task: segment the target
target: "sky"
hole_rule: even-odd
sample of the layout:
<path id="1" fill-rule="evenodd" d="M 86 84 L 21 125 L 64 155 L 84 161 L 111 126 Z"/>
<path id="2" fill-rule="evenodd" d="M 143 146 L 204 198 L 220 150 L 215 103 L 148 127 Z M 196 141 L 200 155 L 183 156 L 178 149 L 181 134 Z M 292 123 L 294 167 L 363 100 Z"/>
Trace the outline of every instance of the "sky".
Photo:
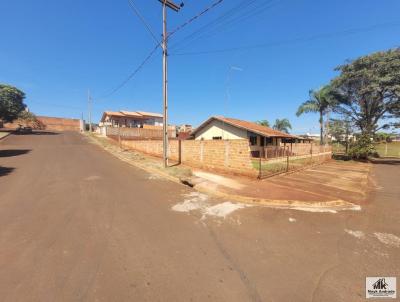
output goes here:
<path id="1" fill-rule="evenodd" d="M 289 118 L 295 133 L 318 133 L 318 117 L 314 113 L 296 117 L 295 113 L 299 105 L 306 100 L 310 89 L 318 89 L 337 75 L 335 67 L 363 55 L 400 46 L 400 0 L 342 0 L 328 1 L 306 0 L 225 0 L 172 35 L 169 41 L 169 123 L 198 125 L 212 115 L 221 115 L 252 121 L 268 119 L 272 124 L 276 118 Z M 144 60 L 157 43 L 128 4 L 128 0 L 73 0 L 67 1 L 31 0 L 1 1 L 0 20 L 0 82 L 16 86 L 26 93 L 26 103 L 31 111 L 38 115 L 78 118 L 88 118 L 87 94 L 89 89 L 93 99 L 93 121 L 98 122 L 104 110 L 120 110 L 162 112 L 162 54 L 159 48 L 154 54 L 132 78 L 121 87 L 128 77 Z M 168 31 L 172 31 L 217 0 L 183 0 L 184 5 L 178 13 L 170 10 L 167 17 Z M 157 38 L 161 38 L 162 26 L 161 3 L 156 0 L 132 0 Z"/>

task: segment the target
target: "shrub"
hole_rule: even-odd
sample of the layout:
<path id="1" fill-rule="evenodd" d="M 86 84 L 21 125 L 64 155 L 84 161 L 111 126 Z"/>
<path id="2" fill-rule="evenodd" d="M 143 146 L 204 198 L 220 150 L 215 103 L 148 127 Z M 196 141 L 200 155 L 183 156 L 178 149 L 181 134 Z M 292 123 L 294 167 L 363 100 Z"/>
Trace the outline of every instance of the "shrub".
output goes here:
<path id="1" fill-rule="evenodd" d="M 352 158 L 357 159 L 366 159 L 370 156 L 379 157 L 378 153 L 377 153 L 373 144 L 369 136 L 367 135 L 363 135 L 359 137 L 359 138 L 356 142 L 352 143 L 350 147 L 349 154 Z"/>

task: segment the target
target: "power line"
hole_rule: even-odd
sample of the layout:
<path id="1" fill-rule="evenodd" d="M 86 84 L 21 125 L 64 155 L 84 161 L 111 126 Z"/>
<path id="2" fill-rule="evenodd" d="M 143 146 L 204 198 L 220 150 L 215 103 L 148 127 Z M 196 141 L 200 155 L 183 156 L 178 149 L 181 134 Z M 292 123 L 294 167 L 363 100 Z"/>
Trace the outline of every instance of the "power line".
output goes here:
<path id="1" fill-rule="evenodd" d="M 174 34 L 178 31 L 185 27 L 189 24 L 191 23 L 217 6 L 223 2 L 225 0 L 217 0 L 217 1 L 213 3 L 209 6 L 196 15 L 189 19 L 185 22 L 176 28 L 168 34 L 168 37 L 172 36 Z"/>
<path id="2" fill-rule="evenodd" d="M 215 25 L 218 25 L 233 15 L 237 14 L 241 9 L 244 9 L 252 5 L 256 0 L 243 0 L 242 2 L 225 12 L 219 16 L 215 19 L 207 23 L 198 29 L 188 35 L 178 42 L 171 46 L 172 49 L 186 41 L 192 39 L 196 37 L 196 35 L 200 35 L 206 30 Z"/>
<path id="3" fill-rule="evenodd" d="M 135 5 L 133 0 L 128 0 L 128 3 L 129 5 L 133 11 L 138 17 L 151 35 L 157 44 L 161 44 L 159 40 L 154 33 L 154 32 L 150 24 L 147 22 L 138 9 Z"/>
<path id="4" fill-rule="evenodd" d="M 285 40 L 271 43 L 267 43 L 251 45 L 247 46 L 210 50 L 206 50 L 194 52 L 172 53 L 171 56 L 179 56 L 200 55 L 229 52 L 269 47 L 302 42 L 307 42 L 315 40 L 327 38 L 344 35 L 350 35 L 355 34 L 361 32 L 367 32 L 382 28 L 400 26 L 400 23 L 383 23 L 381 24 L 377 24 L 369 27 L 349 29 L 342 31 L 335 32 L 315 35 L 310 37 L 304 38 L 298 38 L 289 40 Z"/>
<path id="5" fill-rule="evenodd" d="M 129 82 L 143 67 L 150 59 L 154 54 L 160 46 L 160 44 L 157 44 L 141 63 L 138 66 L 134 71 L 129 74 L 127 78 L 123 81 L 111 91 L 105 95 L 99 98 L 100 99 L 108 98 L 119 90 Z"/>
<path id="6" fill-rule="evenodd" d="M 261 14 L 267 10 L 278 4 L 281 1 L 279 0 L 275 2 L 271 1 L 260 4 L 262 5 L 257 6 L 241 15 L 238 16 L 231 19 L 232 20 L 227 20 L 227 22 L 221 24 L 214 29 L 212 29 L 206 37 L 212 36 L 212 35 L 220 32 L 222 31 L 218 29 L 223 29 L 228 27 L 231 28 L 238 24 L 239 24 L 251 18 Z M 199 37 L 204 37 L 204 35 Z"/>
<path id="7" fill-rule="evenodd" d="M 175 50 L 179 50 L 185 48 L 196 40 L 201 39 L 199 38 L 209 37 L 219 33 L 227 27 L 231 28 L 240 23 L 250 18 L 258 15 L 269 9 L 279 3 L 279 0 L 274 3 L 273 1 L 268 1 L 261 4 L 252 8 L 237 16 L 233 14 L 228 15 L 228 18 L 223 18 L 207 31 L 207 28 L 204 30 L 198 32 L 197 36 L 195 35 L 191 37 L 186 38 L 180 42 L 174 45 Z M 246 9 L 256 2 L 247 2 L 247 4 L 243 9 Z M 190 41 L 177 48 L 177 45 L 181 45 L 185 39 Z"/>

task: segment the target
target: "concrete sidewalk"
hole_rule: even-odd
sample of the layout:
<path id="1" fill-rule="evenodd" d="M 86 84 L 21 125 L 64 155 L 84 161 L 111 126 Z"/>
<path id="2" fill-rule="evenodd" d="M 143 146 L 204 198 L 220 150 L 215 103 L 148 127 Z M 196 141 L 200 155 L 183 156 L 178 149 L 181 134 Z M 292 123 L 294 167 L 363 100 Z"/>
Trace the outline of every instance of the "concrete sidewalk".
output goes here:
<path id="1" fill-rule="evenodd" d="M 368 177 L 370 169 L 370 164 L 351 162 L 330 161 L 328 163 L 285 175 L 281 175 L 263 180 L 255 180 L 247 178 L 222 176 L 207 172 L 201 171 L 193 171 L 194 176 L 198 178 L 195 182 L 195 188 L 203 191 L 214 192 L 235 196 L 239 198 L 246 199 L 262 202 L 269 202 L 287 204 L 294 204 L 299 203 L 310 204 L 326 204 L 361 205 L 365 203 L 368 190 Z"/>
<path id="2" fill-rule="evenodd" d="M 371 165 L 363 163 L 338 161 L 331 161 L 325 164 L 285 175 L 280 175 L 263 180 L 254 179 L 243 177 L 222 175 L 190 168 L 182 165 L 173 165 L 167 169 L 163 168 L 161 159 L 150 156 L 131 150 L 120 149 L 117 142 L 110 139 L 96 136 L 89 136 L 90 140 L 124 161 L 150 172 L 156 177 L 160 175 L 173 181 L 189 185 L 202 192 L 243 202 L 258 203 L 271 206 L 288 208 L 299 207 L 308 207 L 332 209 L 358 209 L 365 202 L 368 185 L 368 176 Z"/>

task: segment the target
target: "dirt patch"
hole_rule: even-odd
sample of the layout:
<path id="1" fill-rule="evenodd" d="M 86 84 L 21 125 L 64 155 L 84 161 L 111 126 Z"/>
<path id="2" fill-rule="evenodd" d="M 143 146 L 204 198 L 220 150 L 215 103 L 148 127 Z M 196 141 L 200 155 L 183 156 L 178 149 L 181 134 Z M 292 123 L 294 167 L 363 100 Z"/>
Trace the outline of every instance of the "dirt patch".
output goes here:
<path id="1" fill-rule="evenodd" d="M 176 204 L 172 206 L 172 210 L 178 212 L 186 212 L 199 211 L 202 215 L 201 219 L 203 220 L 209 217 L 222 218 L 224 219 L 235 211 L 251 206 L 247 204 L 238 203 L 234 203 L 227 201 L 221 203 L 215 204 L 210 203 L 206 194 L 194 192 L 184 195 L 184 201 Z"/>
<path id="2" fill-rule="evenodd" d="M 208 182 L 200 183 L 203 189 L 257 199 L 261 199 L 285 202 L 292 205 L 297 202 L 301 203 L 314 204 L 338 201 L 354 205 L 360 205 L 365 202 L 368 189 L 368 177 L 371 165 L 366 163 L 342 162 L 338 163 L 333 161 L 315 167 L 287 175 L 279 176 L 260 181 L 243 178 L 234 178 L 235 181 L 243 185 L 242 188 L 235 188 L 226 185 L 226 176 L 223 183 Z M 306 206 L 304 210 L 310 210 Z"/>
<path id="3" fill-rule="evenodd" d="M 379 241 L 386 245 L 397 247 L 399 248 L 400 246 L 400 238 L 392 234 L 375 232 L 374 235 Z"/>

